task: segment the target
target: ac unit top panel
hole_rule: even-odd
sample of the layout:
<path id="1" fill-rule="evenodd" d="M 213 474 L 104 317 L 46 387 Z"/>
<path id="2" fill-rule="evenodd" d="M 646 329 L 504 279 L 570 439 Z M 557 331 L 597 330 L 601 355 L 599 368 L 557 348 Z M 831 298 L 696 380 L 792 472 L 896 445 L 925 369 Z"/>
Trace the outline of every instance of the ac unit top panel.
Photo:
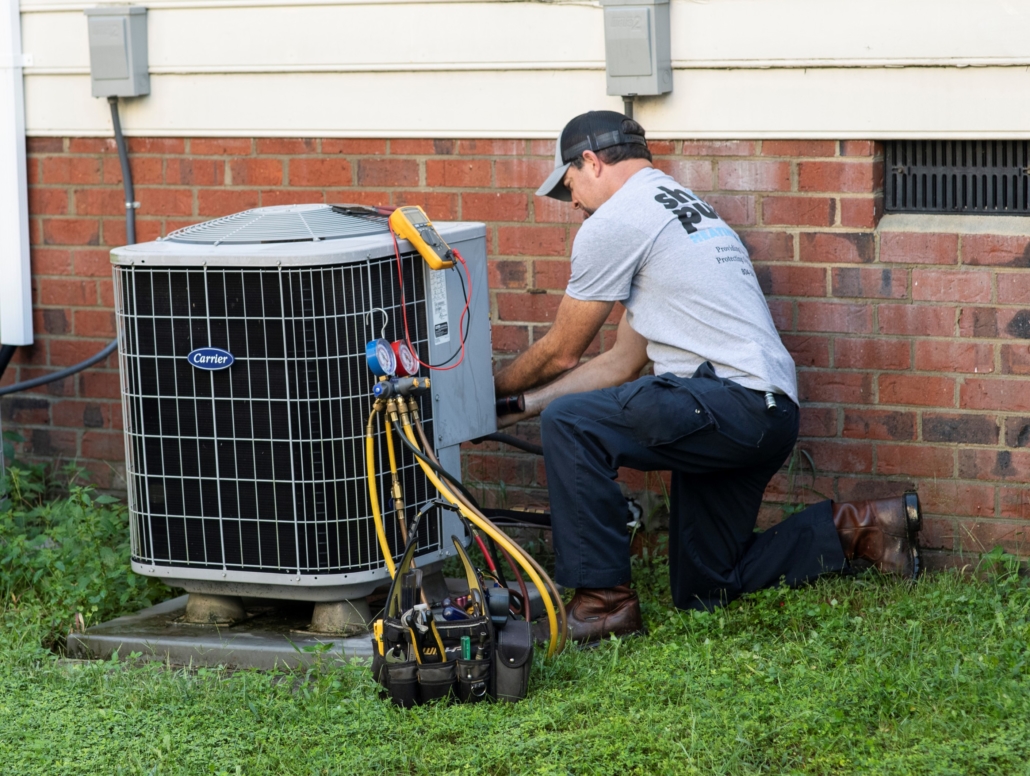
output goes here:
<path id="1" fill-rule="evenodd" d="M 317 266 L 379 258 L 393 253 L 394 248 L 385 219 L 360 217 L 334 211 L 331 206 L 315 204 L 259 208 L 179 229 L 160 240 L 117 248 L 111 251 L 111 263 L 122 265 L 151 264 L 166 266 Z M 436 222 L 437 230 L 448 243 L 485 237 L 485 224 L 472 222 Z M 414 250 L 409 243 L 400 240 L 400 251 Z"/>
<path id="2" fill-rule="evenodd" d="M 389 230 L 387 217 L 378 215 L 357 215 L 339 212 L 332 207 L 319 204 L 300 204 L 252 209 L 209 221 L 184 227 L 169 234 L 165 239 L 174 242 L 209 244 L 256 244 L 323 240 L 344 238 L 372 234 L 384 234 Z"/>

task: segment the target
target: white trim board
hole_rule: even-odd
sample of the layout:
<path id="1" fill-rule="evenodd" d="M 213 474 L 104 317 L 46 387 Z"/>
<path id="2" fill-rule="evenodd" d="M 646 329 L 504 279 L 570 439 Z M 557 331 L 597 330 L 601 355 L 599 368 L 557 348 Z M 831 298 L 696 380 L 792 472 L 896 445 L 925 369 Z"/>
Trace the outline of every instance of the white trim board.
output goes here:
<path id="1" fill-rule="evenodd" d="M 621 98 L 606 95 L 603 72 L 595 71 L 473 71 L 437 72 L 196 75 L 153 75 L 151 96 L 122 102 L 125 133 L 140 136 L 249 136 L 554 138 L 571 115 L 595 108 L 622 109 Z M 738 139 L 743 138 L 853 138 L 1030 139 L 1030 70 L 1019 68 L 976 68 L 960 69 L 906 68 L 902 69 L 714 70 L 676 71 L 671 95 L 637 99 L 636 115 L 652 138 Z M 30 135 L 109 135 L 111 128 L 106 102 L 91 97 L 87 75 L 28 75 L 26 79 L 27 130 Z M 402 93 L 430 95 L 415 106 L 394 96 Z"/>

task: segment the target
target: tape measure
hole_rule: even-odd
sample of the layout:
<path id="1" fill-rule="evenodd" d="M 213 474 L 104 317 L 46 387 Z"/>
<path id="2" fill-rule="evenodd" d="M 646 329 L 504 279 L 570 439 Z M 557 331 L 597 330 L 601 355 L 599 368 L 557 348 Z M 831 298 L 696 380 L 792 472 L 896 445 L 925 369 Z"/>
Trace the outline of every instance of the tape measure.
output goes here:
<path id="1" fill-rule="evenodd" d="M 389 225 L 398 238 L 406 240 L 413 245 L 432 270 L 448 269 L 454 265 L 454 252 L 443 240 L 422 208 L 418 206 L 403 206 L 393 211 L 389 218 Z"/>

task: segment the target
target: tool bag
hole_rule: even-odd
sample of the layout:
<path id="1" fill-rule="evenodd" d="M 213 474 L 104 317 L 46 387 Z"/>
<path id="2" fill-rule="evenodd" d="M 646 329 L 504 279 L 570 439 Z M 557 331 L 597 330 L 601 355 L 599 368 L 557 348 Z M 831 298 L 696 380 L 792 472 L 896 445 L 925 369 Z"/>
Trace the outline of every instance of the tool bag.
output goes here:
<path id="1" fill-rule="evenodd" d="M 471 610 L 467 619 L 452 621 L 445 620 L 424 603 L 418 603 L 420 573 L 412 568 L 418 519 L 411 526 L 409 540 L 391 585 L 382 618 L 373 623 L 373 674 L 395 704 L 405 708 L 442 699 L 471 703 L 487 700 L 518 701 L 526 696 L 533 651 L 530 621 L 514 619 L 504 608 L 503 616 L 491 615 L 488 589 L 457 537 L 451 537 L 464 568 L 469 590 L 468 605 Z"/>

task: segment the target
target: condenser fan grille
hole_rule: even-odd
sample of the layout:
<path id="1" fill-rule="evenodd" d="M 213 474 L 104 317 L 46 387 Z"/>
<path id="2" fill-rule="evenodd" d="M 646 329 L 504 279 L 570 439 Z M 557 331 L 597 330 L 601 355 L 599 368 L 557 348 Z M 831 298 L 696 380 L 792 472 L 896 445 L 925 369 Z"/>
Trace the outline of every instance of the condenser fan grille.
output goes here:
<path id="1" fill-rule="evenodd" d="M 374 378 L 364 362 L 365 342 L 380 335 L 384 319 L 380 307 L 390 316 L 385 335 L 392 340 L 404 336 L 395 259 L 391 258 L 312 268 L 249 269 L 118 266 L 115 271 L 127 432 L 133 560 L 149 565 L 280 573 L 352 573 L 383 566 L 367 496 L 364 436 Z M 403 255 L 408 321 L 416 350 L 427 353 L 424 275 L 416 254 Z M 235 357 L 232 367 L 207 372 L 191 365 L 185 357 L 203 346 L 224 349 Z M 401 473 L 407 504 L 422 504 L 429 498 L 428 485 L 409 458 Z M 420 526 L 419 553 L 441 549 L 440 515 Z M 390 494 L 388 460 L 378 460 L 379 493 Z M 386 522 L 389 542 L 396 558 L 403 549 L 394 519 Z M 432 403 L 423 398 L 420 412 L 431 438 Z"/>
<path id="2" fill-rule="evenodd" d="M 325 205 L 307 204 L 258 208 L 183 228 L 169 234 L 165 239 L 170 241 L 216 245 L 223 244 L 248 244 L 294 242 L 336 239 L 386 233 L 388 229 L 386 216 L 361 216 L 344 213 Z"/>

